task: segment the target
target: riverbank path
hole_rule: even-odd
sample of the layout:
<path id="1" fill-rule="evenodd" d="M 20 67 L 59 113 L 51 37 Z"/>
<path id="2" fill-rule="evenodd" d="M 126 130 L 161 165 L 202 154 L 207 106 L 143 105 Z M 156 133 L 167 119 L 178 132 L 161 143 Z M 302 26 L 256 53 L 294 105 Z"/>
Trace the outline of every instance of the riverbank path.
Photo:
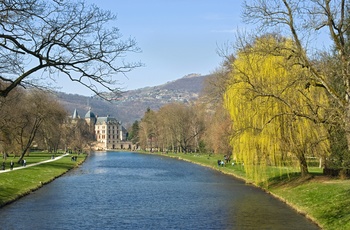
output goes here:
<path id="1" fill-rule="evenodd" d="M 67 154 L 64 154 L 60 156 L 56 157 L 52 159 L 47 160 L 38 162 L 37 163 L 29 164 L 25 166 L 14 167 L 11 171 L 11 169 L 0 170 L 0 173 L 4 173 L 16 170 L 23 169 L 30 167 L 36 166 L 42 164 L 58 160 L 64 157 L 69 155 L 69 153 L 65 153 Z"/>

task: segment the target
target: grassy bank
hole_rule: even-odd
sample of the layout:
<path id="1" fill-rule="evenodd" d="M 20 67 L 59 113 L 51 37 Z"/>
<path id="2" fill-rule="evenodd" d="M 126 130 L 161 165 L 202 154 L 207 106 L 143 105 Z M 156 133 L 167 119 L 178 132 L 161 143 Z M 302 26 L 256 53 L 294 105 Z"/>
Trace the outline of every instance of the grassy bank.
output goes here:
<path id="1" fill-rule="evenodd" d="M 271 178 L 267 187 L 263 187 L 266 191 L 277 197 L 291 206 L 299 212 L 305 215 L 319 225 L 322 229 L 331 230 L 346 230 L 350 229 L 350 180 L 342 180 L 326 177 L 322 175 L 320 169 L 315 168 L 311 168 L 312 173 L 309 177 L 301 178 L 297 175 L 286 177 Z M 244 180 L 250 183 L 245 176 L 244 169 L 242 165 L 237 164 L 233 166 L 228 164 L 226 167 L 217 167 L 217 156 L 210 157 L 207 155 L 183 154 L 175 154 L 170 153 L 161 155 L 177 158 L 183 160 L 188 161 L 218 170 L 225 174 L 229 174 Z"/>
<path id="2" fill-rule="evenodd" d="M 302 178 L 295 176 L 271 178 L 269 186 L 262 188 L 285 202 L 317 223 L 324 229 L 329 230 L 342 230 L 350 229 L 350 180 L 341 180 L 328 178 L 321 175 L 317 169 L 313 169 L 312 176 Z M 56 161 L 0 174 L 0 207 L 17 199 L 37 189 L 68 171 L 84 161 L 86 155 L 80 155 L 76 162 L 71 160 L 72 154 Z M 229 174 L 247 181 L 244 171 L 244 167 L 239 164 L 222 167 L 217 167 L 217 156 L 210 157 L 206 155 L 182 154 L 170 154 L 160 154 L 188 161 L 218 170 L 225 174 Z M 50 159 L 51 155 L 40 153 L 34 153 L 25 158 L 29 164 L 34 163 Z M 8 163 L 12 158 L 7 158 Z"/>
<path id="3" fill-rule="evenodd" d="M 3 173 L 0 174 L 0 186 L 1 190 L 0 195 L 0 207 L 1 207 L 16 200 L 25 195 L 30 193 L 30 192 L 39 188 L 45 184 L 50 182 L 83 162 L 85 159 L 86 155 L 79 155 L 76 161 L 71 161 L 71 155 L 67 156 L 62 158 L 55 161 L 50 162 L 31 167 L 27 167 L 22 169 Z M 27 165 L 50 159 L 52 155 L 47 153 L 32 153 L 24 158 L 27 160 Z M 10 157 L 5 161 L 10 162 L 12 157 Z M 23 167 L 16 164 L 15 167 Z"/>

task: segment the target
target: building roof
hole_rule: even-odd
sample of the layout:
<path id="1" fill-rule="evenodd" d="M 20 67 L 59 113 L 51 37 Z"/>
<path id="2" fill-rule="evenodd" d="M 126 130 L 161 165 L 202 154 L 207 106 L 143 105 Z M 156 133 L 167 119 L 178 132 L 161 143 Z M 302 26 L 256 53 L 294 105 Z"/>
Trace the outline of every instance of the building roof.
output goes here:
<path id="1" fill-rule="evenodd" d="M 96 125 L 108 124 L 113 125 L 113 124 L 115 125 L 119 124 L 118 120 L 115 118 L 108 116 L 106 117 L 97 117 Z"/>
<path id="2" fill-rule="evenodd" d="M 89 111 L 85 114 L 85 118 L 96 118 L 95 114 L 89 109 Z"/>
<path id="3" fill-rule="evenodd" d="M 73 114 L 72 118 L 75 119 L 79 119 L 80 117 L 76 108 L 73 113 Z"/>

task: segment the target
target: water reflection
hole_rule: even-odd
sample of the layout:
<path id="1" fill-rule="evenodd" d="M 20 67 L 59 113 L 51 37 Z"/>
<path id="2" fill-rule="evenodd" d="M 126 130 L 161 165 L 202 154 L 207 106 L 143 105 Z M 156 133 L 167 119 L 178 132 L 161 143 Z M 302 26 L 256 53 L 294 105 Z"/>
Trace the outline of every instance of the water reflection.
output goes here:
<path id="1" fill-rule="evenodd" d="M 21 200 L 0 210 L 0 229 L 318 229 L 315 225 L 280 202 L 260 190 L 212 170 L 188 163 L 164 157 L 143 155 L 134 153 L 122 152 L 95 153 L 86 161 L 83 166 L 69 173 Z"/>

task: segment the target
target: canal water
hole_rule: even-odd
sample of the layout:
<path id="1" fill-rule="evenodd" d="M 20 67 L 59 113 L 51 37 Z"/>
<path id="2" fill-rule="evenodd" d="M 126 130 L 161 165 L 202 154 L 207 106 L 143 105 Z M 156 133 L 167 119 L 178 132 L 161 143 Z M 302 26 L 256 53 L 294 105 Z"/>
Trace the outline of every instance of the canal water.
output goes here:
<path id="1" fill-rule="evenodd" d="M 258 189 L 243 182 L 210 169 L 193 164 L 165 157 L 126 152 L 99 152 L 91 154 L 84 164 L 29 195 L 7 206 L 0 209 L 0 229 L 72 229 L 77 230 L 84 229 L 239 229 L 319 229 L 313 223 L 284 204 Z"/>

